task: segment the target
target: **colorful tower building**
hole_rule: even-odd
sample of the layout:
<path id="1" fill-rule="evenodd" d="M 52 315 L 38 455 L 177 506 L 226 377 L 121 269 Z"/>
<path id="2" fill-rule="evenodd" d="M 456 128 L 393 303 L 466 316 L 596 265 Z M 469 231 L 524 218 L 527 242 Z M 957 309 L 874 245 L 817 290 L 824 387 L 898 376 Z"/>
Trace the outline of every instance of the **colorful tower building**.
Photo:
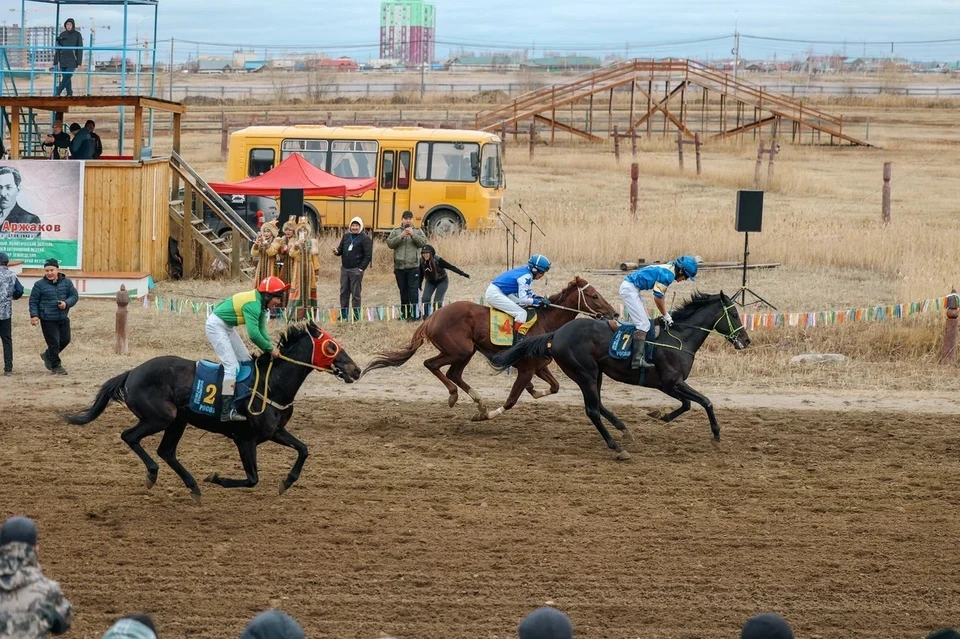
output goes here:
<path id="1" fill-rule="evenodd" d="M 404 64 L 411 65 L 429 64 L 433 61 L 435 53 L 435 5 L 419 0 L 388 0 L 381 3 L 380 40 L 380 59 L 395 59 Z"/>

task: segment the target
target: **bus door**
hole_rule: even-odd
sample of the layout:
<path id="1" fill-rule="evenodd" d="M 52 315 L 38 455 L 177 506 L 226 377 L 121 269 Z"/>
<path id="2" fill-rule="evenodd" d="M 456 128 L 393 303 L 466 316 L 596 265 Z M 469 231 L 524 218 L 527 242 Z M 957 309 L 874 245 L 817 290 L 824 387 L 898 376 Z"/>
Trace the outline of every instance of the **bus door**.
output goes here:
<path id="1" fill-rule="evenodd" d="M 374 221 L 374 229 L 399 227 L 401 217 L 403 212 L 409 209 L 410 203 L 410 185 L 411 149 L 385 148 L 381 150 L 381 164 L 379 174 L 377 204 Z"/>

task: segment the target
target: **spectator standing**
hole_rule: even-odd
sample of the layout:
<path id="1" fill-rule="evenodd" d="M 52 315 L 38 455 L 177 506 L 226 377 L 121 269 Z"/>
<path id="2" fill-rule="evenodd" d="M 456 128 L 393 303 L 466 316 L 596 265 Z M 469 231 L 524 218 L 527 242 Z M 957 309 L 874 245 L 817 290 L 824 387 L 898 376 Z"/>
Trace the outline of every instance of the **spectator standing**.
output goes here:
<path id="1" fill-rule="evenodd" d="M 31 291 L 29 306 L 32 326 L 40 325 L 48 348 L 40 354 L 46 368 L 56 375 L 67 375 L 66 370 L 62 366 L 60 355 L 71 341 L 70 321 L 68 315 L 70 310 L 78 301 L 78 294 L 71 280 L 59 271 L 59 262 L 52 257 L 44 263 L 44 276 L 35 283 Z"/>
<path id="2" fill-rule="evenodd" d="M 371 238 L 363 232 L 363 220 L 359 217 L 354 217 L 350 222 L 349 231 L 344 234 L 339 245 L 333 249 L 333 253 L 341 258 L 340 287 L 340 321 L 346 321 L 350 316 L 351 298 L 352 296 L 353 320 L 359 322 L 362 302 L 362 284 L 363 274 L 372 261 L 373 243 Z"/>
<path id="3" fill-rule="evenodd" d="M 410 210 L 403 212 L 401 226 L 391 231 L 387 239 L 387 246 L 394 251 L 394 271 L 400 295 L 401 311 L 401 318 L 410 321 L 416 320 L 416 308 L 418 303 L 419 283 L 419 249 L 428 244 L 423 230 L 413 227 L 413 214 Z"/>
<path id="4" fill-rule="evenodd" d="M 103 150 L 101 137 L 95 132 L 96 124 L 94 120 L 87 120 L 85 124 L 85 128 L 89 133 L 94 145 L 94 151 L 93 149 L 92 159 L 98 159 L 102 154 Z"/>
<path id="5" fill-rule="evenodd" d="M 72 77 L 75 70 L 82 65 L 82 57 L 83 37 L 76 29 L 75 22 L 71 17 L 64 22 L 64 31 L 61 32 L 56 41 L 57 48 L 55 56 L 55 64 L 60 68 L 61 80 L 55 91 L 55 96 L 59 97 L 64 90 L 69 98 L 73 96 Z"/>
<path id="6" fill-rule="evenodd" d="M 254 281 L 259 282 L 268 277 L 277 276 L 278 272 L 276 258 L 281 242 L 278 236 L 279 230 L 275 221 L 268 221 L 262 225 L 258 236 L 251 247 L 251 256 L 257 260 L 256 273 Z"/>
<path id="7" fill-rule="evenodd" d="M 0 252 L 0 339 L 2 345 L 4 364 L 4 376 L 12 376 L 13 366 L 12 327 L 12 300 L 20 299 L 23 295 L 24 289 L 15 274 L 8 269 L 9 258 L 6 253 Z"/>
<path id="8" fill-rule="evenodd" d="M 269 609 L 252 619 L 241 634 L 240 639 L 305 639 L 305 634 L 299 623 L 290 615 L 274 609 Z"/>
<path id="9" fill-rule="evenodd" d="M 70 130 L 72 138 L 70 146 L 71 158 L 75 160 L 86 160 L 93 159 L 94 143 L 88 130 L 82 127 L 77 122 L 70 124 Z"/>
<path id="10" fill-rule="evenodd" d="M 101 639 L 157 639 L 157 632 L 155 624 L 152 618 L 145 614 L 141 613 L 135 613 L 124 616 L 112 625 L 102 637 Z"/>
<path id="11" fill-rule="evenodd" d="M 469 279 L 469 275 L 437 255 L 435 249 L 428 244 L 421 248 L 421 257 L 419 265 L 419 277 L 422 288 L 421 300 L 423 305 L 423 316 L 429 316 L 431 312 L 442 305 L 449 283 L 447 270 Z"/>
<path id="12" fill-rule="evenodd" d="M 542 607 L 535 610 L 525 617 L 519 625 L 518 630 L 519 639 L 573 639 L 573 624 L 566 614 L 552 607 Z"/>
<path id="13" fill-rule="evenodd" d="M 70 603 L 63 595 L 58 583 L 45 577 L 38 561 L 38 538 L 36 526 L 32 520 L 24 517 L 12 517 L 5 522 L 0 530 L 0 639 L 44 639 L 48 633 L 61 634 L 70 629 L 74 612 Z"/>
<path id="14" fill-rule="evenodd" d="M 58 120 L 53 123 L 52 127 L 53 133 L 45 135 L 43 146 L 50 147 L 50 159 L 68 159 L 70 150 L 71 140 L 70 134 L 64 131 L 64 123 Z"/>

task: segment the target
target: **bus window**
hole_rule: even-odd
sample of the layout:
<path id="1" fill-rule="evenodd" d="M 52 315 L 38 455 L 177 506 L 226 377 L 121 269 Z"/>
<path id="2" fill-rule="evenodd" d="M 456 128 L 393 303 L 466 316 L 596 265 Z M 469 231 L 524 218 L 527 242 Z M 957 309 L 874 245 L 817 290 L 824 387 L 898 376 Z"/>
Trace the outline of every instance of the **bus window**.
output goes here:
<path id="1" fill-rule="evenodd" d="M 455 182 L 474 182 L 478 179 L 479 144 L 474 143 L 444 142 L 428 143 L 422 142 L 417 144 L 417 161 L 415 177 L 419 180 Z"/>
<path id="2" fill-rule="evenodd" d="M 333 141 L 330 164 L 331 168 L 330 172 L 338 177 L 355 178 L 368 178 L 376 176 L 376 168 L 378 145 L 377 141 Z"/>
<path id="3" fill-rule="evenodd" d="M 284 139 L 281 145 L 281 160 L 285 160 L 289 156 L 294 153 L 299 153 L 312 165 L 323 170 L 327 169 L 328 141 L 322 140 Z"/>
<path id="4" fill-rule="evenodd" d="M 498 144 L 485 144 L 482 149 L 480 183 L 482 187 L 491 188 L 497 188 L 501 186 L 501 179 L 500 150 Z"/>
<path id="5" fill-rule="evenodd" d="M 252 177 L 261 175 L 269 171 L 274 167 L 275 153 L 273 149 L 254 148 L 250 150 L 248 166 L 248 175 Z"/>
<path id="6" fill-rule="evenodd" d="M 410 159 L 411 155 L 409 151 L 400 151 L 398 158 L 399 160 L 397 168 L 397 189 L 409 189 L 409 173 Z"/>
<path id="7" fill-rule="evenodd" d="M 380 189 L 393 189 L 394 163 L 394 151 L 384 151 L 382 165 L 382 174 L 380 182 Z"/>

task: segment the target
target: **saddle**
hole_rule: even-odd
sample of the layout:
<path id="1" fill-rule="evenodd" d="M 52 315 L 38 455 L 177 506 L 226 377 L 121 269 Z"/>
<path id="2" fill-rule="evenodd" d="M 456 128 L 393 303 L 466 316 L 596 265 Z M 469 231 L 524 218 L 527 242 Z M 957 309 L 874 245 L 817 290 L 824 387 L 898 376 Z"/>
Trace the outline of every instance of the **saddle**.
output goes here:
<path id="1" fill-rule="evenodd" d="M 221 402 L 224 368 L 222 364 L 206 360 L 199 360 L 196 367 L 189 404 L 190 410 L 201 415 L 215 417 L 221 415 Z M 252 359 L 240 363 L 240 371 L 237 377 L 233 407 L 239 409 L 250 397 L 252 393 L 254 367 Z"/>
<path id="2" fill-rule="evenodd" d="M 612 320 L 608 320 L 608 325 L 615 331 L 610 343 L 608 351 L 611 359 L 627 360 L 631 359 L 632 345 L 636 327 L 632 324 L 620 324 Z M 644 357 L 649 361 L 652 359 L 654 347 L 653 343 L 659 333 L 657 323 L 651 323 L 651 328 L 647 331 Z"/>
<path id="3" fill-rule="evenodd" d="M 514 343 L 514 317 L 497 309 L 490 307 L 490 334 L 491 344 L 503 346 L 512 346 Z M 530 307 L 525 309 L 527 312 L 528 318 L 524 325 L 528 330 L 537 322 L 538 314 L 535 308 Z"/>

